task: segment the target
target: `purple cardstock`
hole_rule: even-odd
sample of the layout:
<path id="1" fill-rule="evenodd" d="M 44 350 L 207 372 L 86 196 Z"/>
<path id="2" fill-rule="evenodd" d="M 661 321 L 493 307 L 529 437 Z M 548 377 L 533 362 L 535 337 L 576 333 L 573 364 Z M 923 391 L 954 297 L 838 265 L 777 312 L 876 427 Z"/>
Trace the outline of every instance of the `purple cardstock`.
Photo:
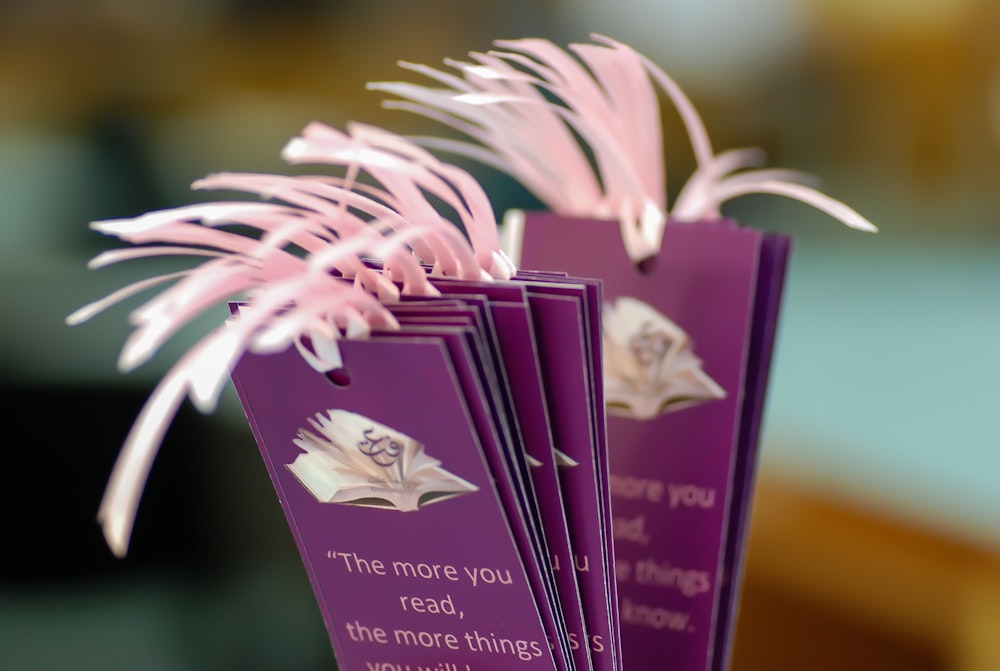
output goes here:
<path id="1" fill-rule="evenodd" d="M 617 582 L 614 578 L 614 557 L 609 479 L 609 465 L 602 365 L 601 312 L 603 296 L 603 282 L 591 278 L 569 277 L 564 273 L 522 272 L 518 275 L 534 279 L 534 283 L 528 283 L 535 296 L 544 295 L 573 297 L 581 301 L 582 311 L 583 350 L 588 361 L 587 370 L 588 387 L 591 398 L 589 413 L 593 432 L 592 454 L 599 516 L 598 525 L 602 540 L 602 573 L 610 620 L 603 615 L 599 616 L 602 622 L 609 621 L 608 634 L 611 642 L 602 652 L 599 662 L 604 669 L 618 669 L 622 666 L 618 605 Z"/>
<path id="2" fill-rule="evenodd" d="M 615 641 L 615 624 L 609 587 L 612 582 L 612 568 L 608 563 L 608 544 L 601 525 L 602 511 L 598 472 L 600 461 L 595 453 L 601 448 L 592 418 L 595 399 L 588 372 L 589 364 L 585 340 L 583 306 L 578 298 L 546 294 L 532 289 L 529 294 L 552 425 L 555 448 L 572 460 L 573 464 L 559 468 L 560 483 L 566 508 L 573 556 L 571 567 L 576 574 L 594 668 L 603 671 L 617 668 Z"/>
<path id="3" fill-rule="evenodd" d="M 491 303 L 495 321 L 524 441 L 524 448 L 534 461 L 529 470 L 539 505 L 549 558 L 553 567 L 570 566 L 572 559 L 567 522 L 558 477 L 551 430 L 536 346 L 536 337 L 527 301 L 520 303 Z M 578 586 L 573 572 L 568 570 L 553 571 L 559 597 L 559 608 L 564 617 L 571 651 L 578 671 L 586 671 L 592 667 Z"/>
<path id="4" fill-rule="evenodd" d="M 720 604 L 723 577 L 739 564 L 735 556 L 725 559 L 727 532 L 735 519 L 744 520 L 745 499 L 730 507 L 734 478 L 743 483 L 739 496 L 748 497 L 744 475 L 734 473 L 739 452 L 752 446 L 741 434 L 741 419 L 759 429 L 760 407 L 744 406 L 747 356 L 754 316 L 762 238 L 757 230 L 739 228 L 729 222 L 666 225 L 662 253 L 642 272 L 626 257 L 617 222 L 571 219 L 539 214 L 528 216 L 522 258 L 524 268 L 554 268 L 574 275 L 600 277 L 605 283 L 604 350 L 615 545 L 624 668 L 645 668 L 655 660 L 667 660 L 678 671 L 704 671 L 711 667 L 717 648 L 717 617 L 729 618 L 731 603 Z"/>
<path id="5" fill-rule="evenodd" d="M 542 587 L 546 603 L 541 604 L 544 620 L 550 623 L 554 636 L 564 640 L 563 658 L 574 657 L 578 670 L 583 671 L 590 666 L 589 657 L 573 649 L 573 637 L 583 640 L 579 600 L 574 581 L 572 592 L 564 592 L 565 588 L 552 573 L 549 558 L 556 555 L 554 548 L 565 548 L 568 544 L 564 513 L 556 479 L 548 422 L 534 348 L 534 337 L 526 304 L 520 303 L 499 303 L 490 301 L 485 304 L 493 318 L 506 383 L 510 385 L 511 406 L 516 413 L 517 430 L 511 434 L 521 437 L 510 448 L 523 444 L 523 449 L 534 462 L 526 471 L 534 490 L 524 495 L 528 506 L 537 508 L 538 518 L 531 540 L 538 546 L 531 557 L 522 557 L 529 565 L 529 575 L 537 571 L 539 584 L 551 581 L 551 588 Z M 463 314 L 465 323 L 479 327 L 479 310 L 475 307 L 438 307 L 430 305 L 404 304 L 391 308 L 402 324 L 445 324 Z M 467 299 L 478 301 L 482 296 L 472 296 Z M 522 516 L 534 514 L 526 511 Z M 543 569 L 550 574 L 544 577 Z"/>
<path id="6" fill-rule="evenodd" d="M 503 359 L 502 366 L 512 390 L 513 403 L 525 449 L 534 462 L 529 471 L 539 509 L 546 566 L 549 570 L 556 588 L 553 600 L 563 617 L 566 636 L 566 647 L 580 671 L 593 668 L 579 590 L 574 572 L 560 569 L 572 564 L 568 527 L 553 449 L 552 433 L 540 366 L 537 337 L 525 290 L 520 283 L 459 283 L 439 280 L 436 285 L 444 291 L 482 292 L 490 299 L 489 306 Z"/>
<path id="7" fill-rule="evenodd" d="M 485 394 L 469 396 L 457 376 L 456 363 L 470 368 L 471 361 L 457 361 L 441 338 L 375 338 L 341 343 L 351 382 L 342 388 L 309 367 L 294 349 L 276 355 L 245 355 L 234 372 L 234 381 L 316 593 L 341 668 L 345 671 L 396 671 L 404 668 L 455 671 L 498 669 L 552 670 L 556 668 L 528 579 L 484 455 L 484 439 L 473 415 L 484 415 Z M 329 459 L 342 460 L 340 471 L 351 476 L 329 479 Z"/>
<path id="8" fill-rule="evenodd" d="M 496 340 L 491 320 L 485 310 L 487 302 L 474 305 L 482 296 L 465 297 L 476 310 L 475 326 L 457 329 L 435 326 L 408 327 L 404 330 L 383 332 L 382 338 L 407 339 L 411 333 L 435 334 L 441 337 L 451 353 L 456 374 L 472 411 L 472 416 L 484 448 L 484 454 L 517 546 L 548 640 L 561 643 L 551 648 L 557 669 L 569 669 L 571 656 L 564 623 L 557 607 L 556 588 L 541 545 L 544 541 L 534 493 L 528 476 L 525 455 L 520 449 L 519 431 L 510 417 L 504 416 L 510 400 L 506 382 L 501 383 L 492 364 L 495 346 L 485 344 Z"/>
<path id="9" fill-rule="evenodd" d="M 790 237 L 777 235 L 766 235 L 762 242 L 752 329 L 748 353 L 744 403 L 734 474 L 729 526 L 724 554 L 712 670 L 723 671 L 729 668 L 732 654 L 733 635 L 738 613 L 749 531 L 749 521 L 756 481 L 759 438 L 762 424 L 767 385 L 778 324 L 778 319 L 791 244 Z"/>

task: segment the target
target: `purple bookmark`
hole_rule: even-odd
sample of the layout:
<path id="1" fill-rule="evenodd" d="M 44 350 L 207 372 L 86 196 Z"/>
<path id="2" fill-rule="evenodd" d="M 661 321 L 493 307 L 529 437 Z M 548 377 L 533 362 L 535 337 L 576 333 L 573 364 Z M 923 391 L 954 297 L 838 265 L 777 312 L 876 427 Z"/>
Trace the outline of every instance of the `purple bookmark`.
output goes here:
<path id="1" fill-rule="evenodd" d="M 376 338 L 365 341 L 344 341 L 341 345 L 350 381 L 341 387 L 309 367 L 294 349 L 280 354 L 244 356 L 234 372 L 234 380 L 315 590 L 342 670 L 349 671 L 417 666 L 472 671 L 478 668 L 519 668 L 551 671 L 555 666 L 527 576 L 483 453 L 496 438 L 481 432 L 474 417 L 489 417 L 485 394 L 469 395 L 457 373 L 475 369 L 470 355 L 457 358 L 440 337 Z"/>
<path id="2" fill-rule="evenodd" d="M 678 671 L 706 671 L 713 659 L 716 628 L 720 596 L 724 572 L 724 550 L 730 523 L 730 500 L 740 436 L 748 348 L 754 312 L 761 233 L 727 223 L 667 224 L 661 253 L 641 270 L 626 256 L 617 222 L 569 219 L 546 215 L 528 215 L 522 258 L 524 267 L 555 268 L 575 275 L 600 277 L 604 281 L 605 301 L 603 320 L 604 391 L 607 408 L 616 559 L 624 668 L 639 668 L 655 659 L 668 659 Z M 570 234 L 577 241 L 572 255 L 566 254 L 564 241 Z"/>

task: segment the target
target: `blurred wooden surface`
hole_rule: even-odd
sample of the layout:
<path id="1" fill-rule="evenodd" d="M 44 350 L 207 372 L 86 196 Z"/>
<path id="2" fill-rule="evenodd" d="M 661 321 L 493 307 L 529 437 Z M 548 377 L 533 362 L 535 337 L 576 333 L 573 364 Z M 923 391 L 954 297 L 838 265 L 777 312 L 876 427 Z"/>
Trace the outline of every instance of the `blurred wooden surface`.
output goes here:
<path id="1" fill-rule="evenodd" d="M 745 592 L 737 634 L 733 671 L 833 670 L 920 670 L 991 671 L 1000 669 L 1000 556 L 996 551 L 915 528 L 901 520 L 887 519 L 773 480 L 761 482 L 754 514 Z"/>

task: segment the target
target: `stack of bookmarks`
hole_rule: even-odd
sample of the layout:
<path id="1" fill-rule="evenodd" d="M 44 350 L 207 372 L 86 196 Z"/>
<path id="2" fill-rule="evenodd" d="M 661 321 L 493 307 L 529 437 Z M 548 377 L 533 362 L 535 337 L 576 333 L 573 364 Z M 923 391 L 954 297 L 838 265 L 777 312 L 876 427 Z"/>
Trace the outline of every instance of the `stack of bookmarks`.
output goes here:
<path id="1" fill-rule="evenodd" d="M 386 105 L 423 114 L 461 131 L 468 139 L 407 138 L 356 123 L 343 132 L 313 123 L 283 151 L 290 163 L 338 166 L 339 175 L 213 174 L 195 186 L 244 191 L 267 199 L 194 205 L 93 226 L 139 246 L 100 254 L 93 267 L 158 255 L 208 256 L 201 266 L 134 284 L 73 314 L 73 324 L 159 283 L 177 282 L 132 313 L 137 327 L 122 352 L 121 368 L 137 367 L 194 315 L 228 300 L 232 317 L 188 352 L 162 380 L 140 415 L 116 464 L 99 515 L 112 550 L 124 555 L 147 472 L 170 419 L 185 396 L 208 412 L 231 374 L 315 590 L 341 670 L 350 671 L 469 671 L 510 668 L 607 671 L 660 667 L 688 671 L 726 668 L 736 609 L 762 408 L 790 241 L 723 220 L 719 204 L 743 193 L 766 192 L 799 198 L 862 230 L 874 227 L 847 207 L 805 185 L 795 172 L 745 168 L 760 158 L 755 151 L 714 153 L 690 101 L 660 69 L 625 45 L 595 35 L 593 44 L 571 45 L 572 54 L 538 38 L 501 43 L 445 70 L 403 64 L 437 82 L 434 87 L 399 82 L 370 85 L 399 97 Z M 474 178 L 427 150 L 471 156 L 524 182 L 552 211 L 546 214 L 508 213 L 502 251 L 490 202 Z M 699 168 L 667 210 L 656 82 L 677 108 L 691 138 Z"/>

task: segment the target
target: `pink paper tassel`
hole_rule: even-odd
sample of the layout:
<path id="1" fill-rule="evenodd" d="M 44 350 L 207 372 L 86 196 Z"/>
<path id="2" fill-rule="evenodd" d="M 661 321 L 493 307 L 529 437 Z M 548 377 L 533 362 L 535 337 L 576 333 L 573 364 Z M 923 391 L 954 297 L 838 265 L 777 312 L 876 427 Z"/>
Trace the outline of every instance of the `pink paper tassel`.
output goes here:
<path id="1" fill-rule="evenodd" d="M 372 328 L 399 328 L 385 304 L 397 301 L 400 295 L 437 295 L 424 267 L 441 276 L 480 280 L 511 277 L 515 268 L 500 250 L 492 207 L 476 180 L 460 169 L 442 162 L 407 139 L 373 127 L 355 124 L 344 133 L 320 124 L 310 124 L 283 152 L 291 163 L 322 163 L 345 168 L 345 176 L 290 176 L 229 173 L 213 174 L 195 183 L 195 188 L 222 188 L 248 192 L 276 202 L 218 202 L 174 208 L 127 219 L 94 223 L 94 229 L 144 247 L 106 251 L 91 262 L 92 268 L 156 256 L 206 257 L 200 266 L 134 283 L 78 310 L 67 318 L 69 324 L 80 324 L 113 305 L 156 286 L 174 282 L 131 313 L 135 328 L 122 350 L 119 365 L 124 372 L 143 364 L 177 331 L 205 311 L 233 299 L 247 299 L 248 306 L 198 342 L 170 369 L 151 395 L 132 428 L 115 465 L 98 515 L 109 545 L 118 556 L 126 553 L 139 501 L 160 444 L 185 395 L 203 412 L 212 412 L 233 367 L 244 352 L 278 352 L 294 345 L 313 368 L 325 372 L 342 366 L 337 340 L 344 337 L 366 337 Z M 428 194 L 441 199 L 457 212 L 467 238 L 428 201 Z M 257 237 L 224 229 L 232 224 L 257 230 Z M 357 182 L 360 172 L 369 173 L 376 185 Z"/>

